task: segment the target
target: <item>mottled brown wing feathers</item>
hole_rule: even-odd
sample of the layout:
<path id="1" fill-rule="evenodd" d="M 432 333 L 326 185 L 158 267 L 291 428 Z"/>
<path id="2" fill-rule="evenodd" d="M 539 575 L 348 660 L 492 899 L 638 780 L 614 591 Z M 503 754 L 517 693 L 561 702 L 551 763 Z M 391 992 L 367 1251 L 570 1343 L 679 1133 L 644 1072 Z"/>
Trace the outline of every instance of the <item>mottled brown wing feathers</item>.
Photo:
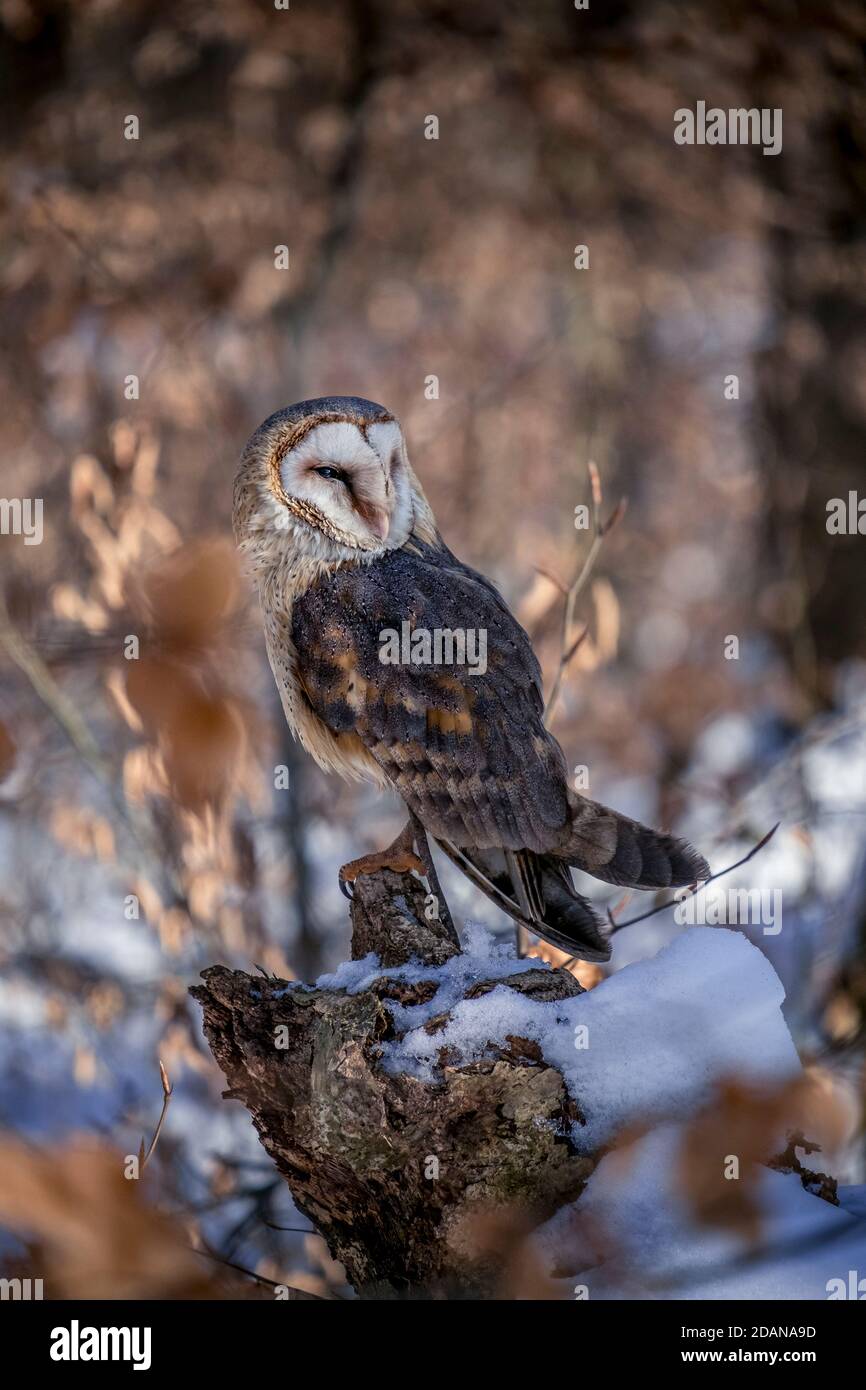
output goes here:
<path id="1" fill-rule="evenodd" d="M 561 751 L 543 727 L 540 671 L 528 638 L 491 584 L 443 549 L 414 544 L 413 550 L 395 551 L 369 565 L 346 567 L 319 582 L 294 604 L 293 639 L 298 655 L 300 682 L 314 711 L 333 733 L 354 732 L 427 828 L 456 844 L 542 850 L 552 848 L 564 835 L 569 816 L 565 763 Z M 386 631 L 402 634 L 404 622 L 430 633 L 472 629 L 486 639 L 486 670 L 471 674 L 471 664 L 390 664 L 379 659 Z"/>

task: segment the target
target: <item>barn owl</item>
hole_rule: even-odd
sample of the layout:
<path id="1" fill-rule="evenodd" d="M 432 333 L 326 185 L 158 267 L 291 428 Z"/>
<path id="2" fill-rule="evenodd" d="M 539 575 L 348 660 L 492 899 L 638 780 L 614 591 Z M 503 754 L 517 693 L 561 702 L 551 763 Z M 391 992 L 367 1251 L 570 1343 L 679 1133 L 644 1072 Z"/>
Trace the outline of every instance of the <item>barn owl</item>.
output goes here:
<path id="1" fill-rule="evenodd" d="M 243 452 L 234 487 L 234 534 L 260 597 L 268 655 L 290 729 L 322 768 L 348 779 L 368 778 L 397 792 L 409 808 L 409 825 L 388 849 L 352 862 L 340 871 L 343 884 L 383 866 L 432 874 L 427 833 L 479 888 L 526 928 L 577 958 L 607 960 L 611 949 L 598 913 L 573 887 L 572 867 L 610 883 L 644 889 L 688 885 L 708 876 L 707 863 L 688 843 L 630 820 L 571 789 L 564 752 L 544 724 L 541 673 L 529 639 L 492 583 L 454 557 L 441 538 L 430 506 L 410 463 L 401 427 L 394 415 L 375 403 L 352 396 L 303 401 L 273 414 L 254 432 Z M 484 660 L 460 664 L 454 633 L 484 637 Z"/>

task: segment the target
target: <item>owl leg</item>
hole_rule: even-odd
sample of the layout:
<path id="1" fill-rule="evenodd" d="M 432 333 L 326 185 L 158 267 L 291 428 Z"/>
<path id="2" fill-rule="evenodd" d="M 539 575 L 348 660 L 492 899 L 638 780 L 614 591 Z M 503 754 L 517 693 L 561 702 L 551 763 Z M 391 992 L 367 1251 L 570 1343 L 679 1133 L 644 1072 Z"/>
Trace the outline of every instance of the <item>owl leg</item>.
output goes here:
<path id="1" fill-rule="evenodd" d="M 447 902 L 441 888 L 430 849 L 426 829 L 414 811 L 410 809 L 410 819 L 408 828 L 412 833 L 419 854 L 424 866 L 424 873 L 431 893 L 436 901 L 440 921 L 455 945 L 460 946 L 459 938 Z"/>
<path id="2" fill-rule="evenodd" d="M 345 897 L 352 899 L 347 885 L 362 875 L 375 873 L 387 868 L 397 873 L 414 871 L 423 877 L 426 873 L 425 864 L 414 851 L 414 829 L 411 820 L 393 842 L 385 850 L 360 857 L 342 866 L 339 871 L 339 886 Z"/>

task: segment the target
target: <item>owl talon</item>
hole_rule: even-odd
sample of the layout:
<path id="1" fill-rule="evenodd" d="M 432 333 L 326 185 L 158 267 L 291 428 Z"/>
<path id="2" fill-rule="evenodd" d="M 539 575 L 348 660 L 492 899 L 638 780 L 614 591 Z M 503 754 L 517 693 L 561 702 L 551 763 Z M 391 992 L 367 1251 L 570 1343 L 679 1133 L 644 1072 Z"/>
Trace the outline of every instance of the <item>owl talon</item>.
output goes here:
<path id="1" fill-rule="evenodd" d="M 397 873 L 415 872 L 424 876 L 424 865 L 416 854 L 402 845 L 396 843 L 383 851 L 367 855 L 343 865 L 339 872 L 339 880 L 341 891 L 351 900 L 352 895 L 347 890 L 347 885 L 354 882 L 359 876 L 374 874 L 384 869 Z"/>

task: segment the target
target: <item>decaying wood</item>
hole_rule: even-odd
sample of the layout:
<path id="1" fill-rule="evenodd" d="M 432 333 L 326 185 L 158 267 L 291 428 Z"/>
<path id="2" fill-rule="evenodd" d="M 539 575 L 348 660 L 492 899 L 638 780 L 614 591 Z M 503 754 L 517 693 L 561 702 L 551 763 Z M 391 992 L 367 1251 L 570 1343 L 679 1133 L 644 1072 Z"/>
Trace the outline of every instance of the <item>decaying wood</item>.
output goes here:
<path id="1" fill-rule="evenodd" d="M 316 1227 L 363 1296 L 496 1295 L 501 1270 L 478 1232 L 489 1227 L 492 1213 L 534 1224 L 580 1194 L 593 1162 L 575 1153 L 567 1136 L 577 1111 L 559 1072 L 544 1061 L 536 1042 L 513 1036 L 499 1042 L 485 1060 L 458 1066 L 442 1051 L 435 1083 L 386 1072 L 379 1061 L 383 1043 L 397 1036 L 391 1005 L 431 999 L 435 982 L 377 979 L 361 993 L 285 984 L 217 966 L 203 972 L 204 984 L 191 991 L 203 1008 L 205 1034 L 229 1085 L 227 1096 L 245 1103 L 263 1144 L 290 1187 L 297 1206 Z M 352 959 L 375 952 L 386 970 L 415 959 L 433 967 L 444 963 L 458 951 L 442 924 L 425 916 L 425 891 L 414 876 L 386 871 L 357 879 L 352 907 Z M 528 970 L 501 980 L 508 988 L 546 999 L 561 999 L 581 991 L 568 972 Z M 500 981 L 477 980 L 466 993 L 477 997 Z M 448 1020 L 444 1015 L 426 1025 L 433 1033 Z"/>

